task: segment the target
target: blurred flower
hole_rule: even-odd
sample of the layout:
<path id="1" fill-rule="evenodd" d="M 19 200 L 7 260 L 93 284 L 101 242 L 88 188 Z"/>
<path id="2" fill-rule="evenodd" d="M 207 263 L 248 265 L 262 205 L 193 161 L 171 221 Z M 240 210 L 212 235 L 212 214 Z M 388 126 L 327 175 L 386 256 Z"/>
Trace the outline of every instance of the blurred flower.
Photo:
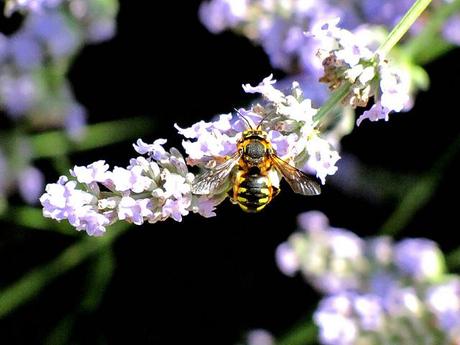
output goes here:
<path id="1" fill-rule="evenodd" d="M 326 295 L 321 301 L 314 315 L 314 321 L 319 328 L 320 343 L 328 345 L 381 344 L 419 344 L 422 339 L 431 339 L 433 344 L 443 343 L 456 344 L 460 331 L 460 279 L 456 276 L 446 276 L 444 258 L 436 243 L 426 239 L 406 239 L 395 243 L 388 237 L 377 237 L 362 239 L 347 230 L 330 227 L 327 216 L 317 211 L 311 211 L 299 215 L 298 220 L 300 231 L 291 235 L 288 241 L 280 244 L 276 252 L 277 263 L 283 273 L 292 276 L 297 270 L 320 292 Z"/>
<path id="2" fill-rule="evenodd" d="M 441 329 L 454 337 L 460 335 L 460 279 L 457 277 L 450 279 L 446 282 L 435 285 L 428 289 L 426 298 L 429 309 L 436 316 L 437 324 Z"/>
<path id="3" fill-rule="evenodd" d="M 303 231 L 293 234 L 288 241 L 283 243 L 278 247 L 276 258 L 281 271 L 291 276 L 299 270 L 313 286 L 323 293 L 333 293 L 346 290 L 358 289 L 362 283 L 361 276 L 365 275 L 369 265 L 364 255 L 364 241 L 354 234 L 343 229 L 331 228 L 326 217 L 319 212 L 313 211 L 299 215 L 298 222 Z"/>
<path id="4" fill-rule="evenodd" d="M 78 50 L 79 46 L 82 42 L 81 33 L 79 28 L 73 26 L 71 21 L 66 18 L 64 14 L 58 11 L 48 11 L 30 15 L 24 26 L 23 31 L 27 32 L 34 36 L 40 42 L 44 43 L 48 54 L 55 59 L 67 57 L 73 54 Z"/>
<path id="5" fill-rule="evenodd" d="M 392 28 L 400 20 L 414 2 L 411 0 L 386 0 L 382 1 L 368 0 L 361 0 L 363 1 L 358 1 L 358 5 L 361 6 L 364 16 L 364 21 L 368 21 L 369 23 L 385 25 L 388 28 Z"/>
<path id="6" fill-rule="evenodd" d="M 9 54 L 12 60 L 19 70 L 23 70 L 27 71 L 37 67 L 42 63 L 43 55 L 40 45 L 32 34 L 26 30 L 21 30 L 9 38 L 8 44 L 8 48 Z"/>
<path id="7" fill-rule="evenodd" d="M 436 339 L 441 340 L 438 334 L 438 330 L 431 325 L 430 319 L 423 302 L 413 289 L 396 289 L 392 295 L 385 298 L 370 294 L 344 293 L 326 297 L 321 301 L 317 310 L 314 315 L 314 320 L 319 329 L 321 343 L 327 345 L 380 344 L 419 344 L 422 339 Z M 394 302 L 390 302 L 387 298 L 393 298 Z"/>
<path id="8" fill-rule="evenodd" d="M 16 120 L 23 117 L 32 118 L 32 124 L 39 124 L 40 128 L 60 126 L 66 126 L 71 136 L 75 138 L 81 134 L 85 119 L 84 112 L 81 105 L 76 103 L 66 78 L 66 73 L 72 59 L 86 43 L 100 42 L 111 38 L 115 32 L 115 18 L 118 6 L 116 0 L 8 0 L 7 5 L 7 13 L 16 10 L 29 11 L 21 27 L 8 37 L 0 34 L 0 109 L 3 108 L 7 114 Z"/>
<path id="9" fill-rule="evenodd" d="M 24 11 L 41 12 L 47 9 L 51 8 L 56 7 L 66 0 L 6 0 L 5 14 L 10 15 L 15 11 L 20 10 Z"/>
<path id="10" fill-rule="evenodd" d="M 351 27 L 357 24 L 355 11 L 343 1 L 270 1 L 258 0 L 254 1 L 240 0 L 235 1 L 227 0 L 212 0 L 201 4 L 199 14 L 202 22 L 212 33 L 218 33 L 227 29 L 231 29 L 246 36 L 251 40 L 261 45 L 269 56 L 272 66 L 290 72 L 300 70 L 316 76 L 320 66 L 314 57 L 317 44 L 312 40 L 304 36 L 302 32 L 309 31 L 318 20 L 323 20 L 340 16 L 344 18 L 344 22 Z"/>
<path id="11" fill-rule="evenodd" d="M 288 276 L 294 276 L 299 269 L 299 261 L 292 247 L 287 243 L 282 243 L 277 247 L 275 256 L 278 266 L 282 273 Z"/>
<path id="12" fill-rule="evenodd" d="M 298 223 L 301 230 L 291 235 L 287 241 L 280 244 L 276 252 L 277 263 L 281 271 L 287 275 L 292 276 L 295 272 L 300 271 L 306 279 L 310 283 L 321 292 L 327 294 L 343 291 L 356 291 L 375 294 L 382 296 L 403 280 L 408 284 L 419 284 L 436 281 L 445 273 L 445 265 L 442 253 L 434 242 L 426 239 L 406 239 L 394 244 L 389 237 L 378 237 L 363 239 L 348 230 L 331 227 L 326 216 L 317 210 L 303 213 L 298 216 Z"/>
<path id="13" fill-rule="evenodd" d="M 24 19 L 21 26 L 7 37 L 0 33 L 0 109 L 13 121 L 27 121 L 27 127 L 35 131 L 49 128 L 64 127 L 72 140 L 80 140 L 85 132 L 87 110 L 76 101 L 66 76 L 74 57 L 86 43 L 94 43 L 111 38 L 115 32 L 118 4 L 117 0 L 7 0 L 5 9 L 7 16 L 14 11 L 24 12 Z M 42 191 L 43 178 L 38 170 L 30 165 L 31 155 L 21 155 L 20 164 L 11 161 L 9 154 L 15 150 L 5 146 L 4 152 L 8 152 L 5 165 L 9 171 L 2 188 L 4 196 L 17 189 L 26 201 L 30 203 L 37 201 Z M 24 139 L 27 134 L 19 131 L 15 135 Z"/>
<path id="14" fill-rule="evenodd" d="M 68 103 L 67 114 L 64 120 L 65 129 L 71 139 L 77 140 L 81 139 L 85 133 L 87 113 L 86 115 L 86 110 L 81 104 L 74 102 L 76 103 Z"/>
<path id="15" fill-rule="evenodd" d="M 318 47 L 318 43 L 310 37 L 305 37 L 304 32 L 308 32 L 325 21 L 340 17 L 343 28 L 354 32 L 365 26 L 370 27 L 373 34 L 379 36 L 374 29 L 378 28 L 385 31 L 392 29 L 414 2 L 410 0 L 335 0 L 311 1 L 251 0 L 211 0 L 202 2 L 199 12 L 200 19 L 204 26 L 211 32 L 216 34 L 226 30 L 232 30 L 245 36 L 252 41 L 262 46 L 268 56 L 273 67 L 282 69 L 288 73 L 299 72 L 305 73 L 311 76 L 318 76 L 322 69 L 320 64 L 315 57 Z M 415 35 L 418 30 L 412 30 L 407 36 Z M 441 2 L 433 3 L 433 7 L 439 7 Z M 430 16 L 428 11 L 425 16 Z M 422 26 L 423 22 L 417 25 Z"/>
<path id="16" fill-rule="evenodd" d="M 355 322 L 349 318 L 352 312 L 352 304 L 346 296 L 337 296 L 327 297 L 321 301 L 318 309 L 314 315 L 314 320 L 319 328 L 319 337 L 321 342 L 326 345 L 332 345 L 339 344 L 343 345 L 356 343 L 358 328 Z"/>
<path id="17" fill-rule="evenodd" d="M 273 336 L 267 331 L 263 329 L 257 329 L 250 331 L 247 335 L 247 340 L 246 344 L 249 345 L 273 345 L 275 344 L 275 340 Z"/>
<path id="18" fill-rule="evenodd" d="M 0 107 L 5 108 L 7 114 L 8 114 L 14 119 L 18 119 L 24 115 L 33 108 L 39 97 L 39 88 L 36 84 L 36 80 L 29 74 L 15 75 L 10 71 L 5 68 L 0 76 Z"/>
<path id="19" fill-rule="evenodd" d="M 444 23 L 443 30 L 443 37 L 449 42 L 458 45 L 460 45 L 460 15 L 458 14 L 452 16 Z"/>
<path id="20" fill-rule="evenodd" d="M 215 0 L 217 1 L 203 2 L 199 10 L 199 16 L 204 25 L 213 33 L 218 33 L 230 27 L 236 26 L 247 14 L 249 4 L 247 0 Z"/>
<path id="21" fill-rule="evenodd" d="M 40 196 L 44 190 L 44 177 L 40 170 L 34 167 L 30 166 L 25 169 L 21 171 L 18 177 L 18 185 L 19 191 L 22 197 L 27 203 L 32 204 L 37 203 Z"/>
<path id="22" fill-rule="evenodd" d="M 394 247 L 394 260 L 397 267 L 401 272 L 407 274 L 412 278 L 418 281 L 432 281 L 437 279 L 445 271 L 443 254 L 435 242 L 425 239 L 407 239 L 397 243 Z"/>

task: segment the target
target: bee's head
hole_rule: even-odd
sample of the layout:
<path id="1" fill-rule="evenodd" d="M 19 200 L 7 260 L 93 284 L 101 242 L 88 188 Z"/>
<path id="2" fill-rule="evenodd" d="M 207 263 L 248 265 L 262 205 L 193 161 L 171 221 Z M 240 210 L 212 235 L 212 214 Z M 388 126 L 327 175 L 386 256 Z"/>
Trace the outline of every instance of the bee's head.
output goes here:
<path id="1" fill-rule="evenodd" d="M 242 140 L 251 139 L 259 139 L 266 140 L 267 138 L 267 133 L 264 131 L 260 129 L 247 129 L 249 130 L 245 130 L 242 134 Z"/>

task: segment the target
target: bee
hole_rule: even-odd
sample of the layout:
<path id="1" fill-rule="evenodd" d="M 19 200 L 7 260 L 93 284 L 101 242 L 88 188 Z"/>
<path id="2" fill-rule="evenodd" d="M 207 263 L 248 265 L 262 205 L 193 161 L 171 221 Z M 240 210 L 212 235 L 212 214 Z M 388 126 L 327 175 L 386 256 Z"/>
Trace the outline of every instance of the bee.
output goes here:
<path id="1" fill-rule="evenodd" d="M 295 193 L 306 195 L 318 195 L 321 191 L 319 184 L 313 179 L 278 156 L 272 146 L 268 138 L 267 132 L 261 129 L 261 125 L 265 118 L 261 120 L 255 129 L 251 125 L 247 119 L 237 111 L 249 128 L 244 130 L 236 146 L 236 152 L 221 163 L 197 176 L 192 186 L 192 193 L 200 195 L 212 194 L 222 189 L 228 178 L 233 175 L 233 188 L 229 193 L 232 202 L 238 204 L 243 211 L 253 213 L 258 212 L 265 208 L 281 190 L 274 186 L 270 178 L 270 173 L 274 168 L 282 175 Z M 232 174 L 236 165 L 238 167 L 236 174 Z"/>

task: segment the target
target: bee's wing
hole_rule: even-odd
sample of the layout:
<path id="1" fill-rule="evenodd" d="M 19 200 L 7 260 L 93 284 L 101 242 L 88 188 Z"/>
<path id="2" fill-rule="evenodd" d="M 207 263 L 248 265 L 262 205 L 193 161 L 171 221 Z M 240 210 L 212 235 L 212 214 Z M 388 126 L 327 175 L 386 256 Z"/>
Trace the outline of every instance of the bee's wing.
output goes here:
<path id="1" fill-rule="evenodd" d="M 192 193 L 200 195 L 211 194 L 218 190 L 222 186 L 225 181 L 226 177 L 230 174 L 233 168 L 238 162 L 241 156 L 241 152 L 237 151 L 236 153 L 231 156 L 224 162 L 218 165 L 211 169 L 207 170 L 200 174 L 196 176 L 191 189 Z"/>
<path id="2" fill-rule="evenodd" d="M 275 154 L 271 154 L 270 157 L 274 166 L 283 176 L 291 187 L 294 192 L 299 194 L 306 195 L 317 195 L 321 193 L 321 189 L 319 184 L 314 180 L 306 174 L 283 160 Z"/>

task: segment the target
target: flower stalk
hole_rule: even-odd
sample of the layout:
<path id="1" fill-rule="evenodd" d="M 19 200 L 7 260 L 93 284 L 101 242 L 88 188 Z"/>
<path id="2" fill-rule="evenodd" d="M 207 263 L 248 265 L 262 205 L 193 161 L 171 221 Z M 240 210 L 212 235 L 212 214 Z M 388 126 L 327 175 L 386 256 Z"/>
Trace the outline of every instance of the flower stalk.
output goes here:
<path id="1" fill-rule="evenodd" d="M 388 35 L 384 41 L 380 46 L 375 53 L 375 55 L 379 61 L 384 61 L 384 59 L 390 51 L 400 40 L 426 8 L 430 4 L 431 0 L 417 0 L 400 21 Z M 353 85 L 347 81 L 341 84 L 331 95 L 319 110 L 315 117 L 316 122 L 320 120 L 327 114 L 337 106 L 349 95 Z"/>
<path id="2" fill-rule="evenodd" d="M 386 39 L 378 49 L 376 54 L 384 58 L 390 51 L 401 39 L 404 35 L 428 6 L 431 2 L 431 0 L 417 0 L 407 12 L 404 16 L 392 30 L 389 34 Z"/>

